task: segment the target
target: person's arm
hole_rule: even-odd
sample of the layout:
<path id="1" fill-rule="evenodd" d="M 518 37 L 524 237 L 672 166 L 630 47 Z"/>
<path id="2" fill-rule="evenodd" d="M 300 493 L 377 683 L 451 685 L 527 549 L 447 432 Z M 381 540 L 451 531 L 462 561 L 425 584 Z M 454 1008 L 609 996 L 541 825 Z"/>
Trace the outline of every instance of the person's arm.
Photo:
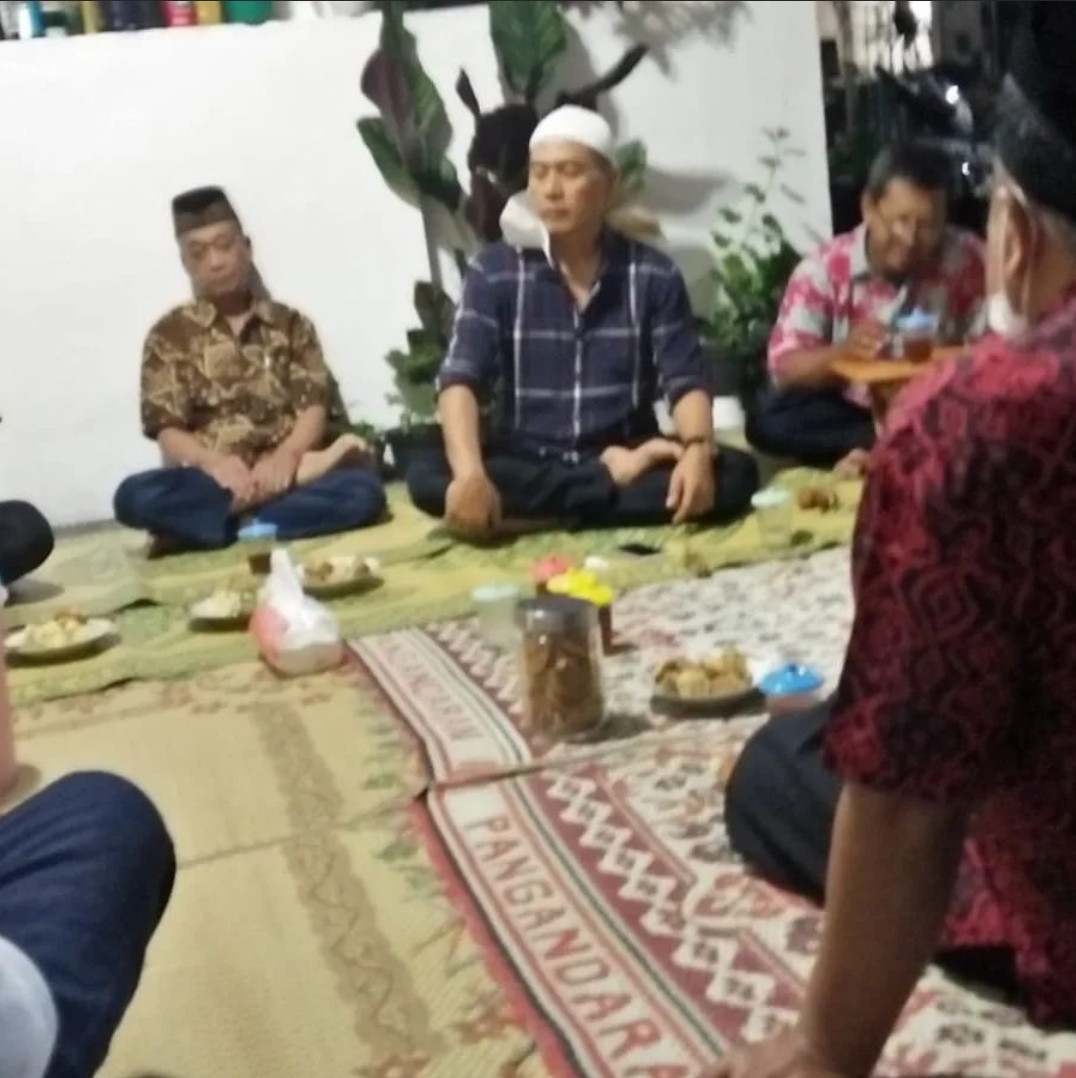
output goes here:
<path id="1" fill-rule="evenodd" d="M 799 1029 L 811 1052 L 847 1078 L 869 1077 L 907 1000 L 935 950 L 950 899 L 964 839 L 967 816 L 962 806 L 939 805 L 876 791 L 851 782 L 842 793 L 835 820 L 826 891 L 826 913 L 820 950 L 808 987 Z"/>
<path id="2" fill-rule="evenodd" d="M 474 391 L 468 385 L 456 384 L 444 388 L 439 401 L 439 412 L 446 454 L 452 475 L 457 478 L 483 473 L 484 467 L 481 448 L 479 403 Z"/>
<path id="3" fill-rule="evenodd" d="M 832 284 L 823 257 L 816 255 L 803 260 L 789 279 L 768 344 L 768 363 L 771 379 L 778 388 L 825 388 L 839 384 L 841 380 L 832 374 L 830 366 L 838 351 L 833 342 L 834 312 L 835 303 Z"/>
<path id="4" fill-rule="evenodd" d="M 290 386 L 297 415 L 292 431 L 281 445 L 279 451 L 298 458 L 307 452 L 321 447 L 326 434 L 330 384 L 330 377 L 316 329 L 310 319 L 296 314 L 291 332 Z"/>
<path id="5" fill-rule="evenodd" d="M 716 451 L 713 436 L 712 399 L 699 333 L 683 278 L 677 270 L 667 276 L 654 278 L 651 337 L 654 363 L 660 383 L 669 401 L 671 414 L 678 438 L 684 448 L 670 476 L 666 507 L 673 515 L 673 522 L 678 524 L 703 515 L 712 509 L 716 497 L 713 460 Z"/>
<path id="6" fill-rule="evenodd" d="M 189 429 L 190 415 L 190 399 L 180 366 L 182 353 L 163 328 L 158 325 L 147 337 L 142 356 L 140 405 L 143 434 L 157 443 L 166 460 L 199 468 L 204 470 L 217 461 L 219 455 L 206 448 Z"/>
<path id="7" fill-rule="evenodd" d="M 749 1049 L 714 1072 L 739 1078 L 772 1076 L 776 1059 L 783 1074 L 828 1073 L 854 1078 L 869 1076 L 923 967 L 938 947 L 968 815 L 993 789 L 1005 745 L 1020 722 L 1018 701 L 1029 629 L 1021 597 L 1026 587 L 996 520 L 1011 507 L 1011 464 L 1004 454 L 1005 401 L 974 407 L 975 389 L 948 384 L 953 370 L 940 369 L 911 391 L 914 401 L 880 442 L 861 505 L 853 550 L 855 617 L 834 708 L 825 733 L 827 760 L 845 779 L 830 855 L 823 940 L 795 1033 Z"/>
<path id="8" fill-rule="evenodd" d="M 468 271 L 460 303 L 455 316 L 451 341 L 438 378 L 439 403 L 438 408 L 449 466 L 455 478 L 484 474 L 480 434 L 480 401 L 486 397 L 496 378 L 501 339 L 499 309 L 494 285 L 480 264 L 474 262 Z"/>

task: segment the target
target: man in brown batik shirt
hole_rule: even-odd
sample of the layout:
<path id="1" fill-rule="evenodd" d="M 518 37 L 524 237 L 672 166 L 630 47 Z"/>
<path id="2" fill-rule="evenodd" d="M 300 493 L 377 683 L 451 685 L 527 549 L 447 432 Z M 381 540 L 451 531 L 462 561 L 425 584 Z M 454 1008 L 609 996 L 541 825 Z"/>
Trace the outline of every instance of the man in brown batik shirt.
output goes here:
<path id="1" fill-rule="evenodd" d="M 249 242 L 227 197 L 219 188 L 202 188 L 175 197 L 172 208 L 183 264 L 193 284 L 194 300 L 169 312 L 151 329 L 145 345 L 141 381 L 141 412 L 144 435 L 157 442 L 168 466 L 132 476 L 122 482 L 115 496 L 115 516 L 125 525 L 151 532 L 157 550 L 218 548 L 233 542 L 241 520 L 252 517 L 276 526 L 279 539 L 291 539 L 353 529 L 376 523 L 385 509 L 384 491 L 375 473 L 363 467 L 366 447 L 352 434 L 325 444 L 331 381 L 313 324 L 297 311 L 260 295 Z"/>

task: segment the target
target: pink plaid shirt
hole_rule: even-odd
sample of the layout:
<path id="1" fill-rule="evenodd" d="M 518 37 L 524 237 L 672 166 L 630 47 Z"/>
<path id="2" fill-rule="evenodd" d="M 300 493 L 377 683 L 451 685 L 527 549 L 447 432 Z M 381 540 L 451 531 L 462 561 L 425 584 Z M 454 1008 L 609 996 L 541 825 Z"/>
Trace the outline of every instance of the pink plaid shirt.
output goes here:
<path id="1" fill-rule="evenodd" d="M 946 344 L 960 344 L 982 332 L 984 311 L 985 257 L 983 244 L 974 234 L 949 227 L 936 258 L 915 277 L 898 286 L 872 273 L 867 257 L 865 224 L 849 232 L 837 236 L 801 262 L 789 281 L 769 343 L 768 356 L 770 375 L 780 385 L 783 358 L 794 352 L 837 344 L 846 339 L 854 325 L 869 320 L 889 327 L 898 318 L 918 308 L 938 315 L 940 340 Z M 851 386 L 847 395 L 858 404 L 867 403 L 863 387 Z"/>

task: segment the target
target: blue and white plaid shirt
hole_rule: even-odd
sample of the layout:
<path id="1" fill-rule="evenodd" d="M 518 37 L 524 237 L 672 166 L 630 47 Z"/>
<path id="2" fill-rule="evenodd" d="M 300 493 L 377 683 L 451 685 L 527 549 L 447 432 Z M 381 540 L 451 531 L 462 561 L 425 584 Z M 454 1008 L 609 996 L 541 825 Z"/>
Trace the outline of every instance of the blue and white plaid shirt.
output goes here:
<path id="1" fill-rule="evenodd" d="M 451 342 L 438 382 L 439 391 L 454 385 L 467 385 L 483 399 L 499 388 L 501 409 L 499 435 L 522 448 L 575 460 L 614 445 L 632 445 L 658 432 L 653 406 L 660 394 L 673 406 L 691 390 L 709 392 L 699 338 L 683 278 L 673 262 L 657 250 L 609 232 L 603 240 L 603 262 L 591 296 L 583 310 L 578 309 L 556 269 L 541 250 L 516 248 L 502 242 L 485 249 L 472 263 L 465 282 Z"/>

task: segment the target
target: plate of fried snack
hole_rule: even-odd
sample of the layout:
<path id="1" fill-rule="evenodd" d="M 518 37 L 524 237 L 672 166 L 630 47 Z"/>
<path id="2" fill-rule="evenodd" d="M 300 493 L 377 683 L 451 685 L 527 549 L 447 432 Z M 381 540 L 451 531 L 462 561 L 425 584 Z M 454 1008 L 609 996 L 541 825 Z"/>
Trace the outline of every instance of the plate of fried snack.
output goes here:
<path id="1" fill-rule="evenodd" d="M 835 485 L 811 485 L 801 488 L 797 493 L 797 502 L 800 509 L 808 511 L 818 511 L 824 514 L 832 512 L 841 508 L 841 500 Z"/>
<path id="2" fill-rule="evenodd" d="M 346 555 L 306 561 L 297 568 L 305 592 L 316 598 L 328 599 L 341 597 L 374 587 L 381 582 L 377 560 L 353 555 Z"/>
<path id="3" fill-rule="evenodd" d="M 210 595 L 192 605 L 188 611 L 192 627 L 198 629 L 221 630 L 246 629 L 257 603 L 257 593 L 254 589 L 231 586 L 224 586 L 214 590 Z"/>
<path id="4" fill-rule="evenodd" d="M 667 660 L 656 671 L 651 704 L 655 711 L 676 717 L 701 717 L 724 714 L 757 694 L 757 673 L 753 665 L 738 648 L 730 646 L 703 658 L 681 657 Z"/>
<path id="5" fill-rule="evenodd" d="M 78 609 L 59 612 L 47 621 L 29 625 L 10 634 L 6 641 L 6 650 L 9 655 L 21 660 L 54 662 L 78 659 L 92 652 L 115 633 L 115 624 L 107 619 L 89 617 Z"/>

